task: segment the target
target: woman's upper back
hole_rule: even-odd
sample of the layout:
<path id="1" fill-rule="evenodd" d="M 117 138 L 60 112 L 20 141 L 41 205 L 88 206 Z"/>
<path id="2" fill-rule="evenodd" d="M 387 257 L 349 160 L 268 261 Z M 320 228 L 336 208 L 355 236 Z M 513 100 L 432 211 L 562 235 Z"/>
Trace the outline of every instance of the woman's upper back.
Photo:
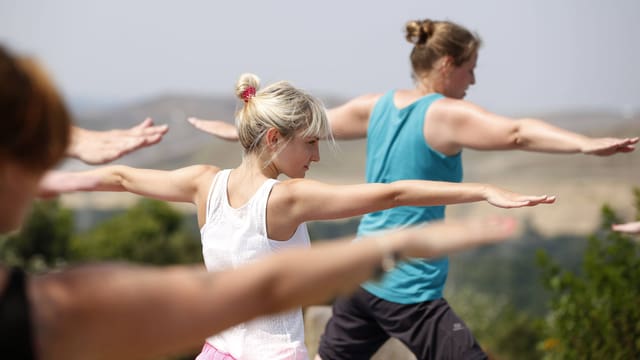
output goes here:
<path id="1" fill-rule="evenodd" d="M 234 267 L 282 248 L 309 245 L 309 238 L 305 224 L 300 224 L 291 238 L 286 241 L 271 240 L 268 235 L 266 222 L 267 214 L 267 204 L 272 188 L 278 181 L 274 179 L 269 179 L 263 182 L 253 195 L 242 205 L 236 208 L 230 205 L 228 193 L 228 181 L 231 170 L 222 170 L 213 178 L 206 205 L 206 222 L 201 229 L 203 252 L 203 256 L 208 270 L 218 270 Z"/>
<path id="2" fill-rule="evenodd" d="M 423 133 L 425 115 L 432 104 L 442 98 L 442 95 L 436 94 L 427 95 L 409 103 L 405 107 L 397 108 L 395 100 L 395 91 L 388 91 L 376 104 L 372 112 L 369 122 L 367 142 L 366 171 L 366 180 L 370 183 L 390 183 L 397 180 L 414 179 L 456 182 L 462 181 L 462 172 L 461 155 L 447 156 L 433 149 L 425 140 Z M 389 228 L 442 218 L 444 214 L 444 206 L 433 206 L 431 207 L 401 207 L 376 212 L 365 215 L 360 223 L 359 234 L 365 234 Z"/>
<path id="3" fill-rule="evenodd" d="M 413 96 L 402 91 L 389 91 L 379 99 L 372 111 L 368 127 L 367 154 L 367 165 L 366 176 L 368 182 L 389 182 L 402 179 L 423 179 L 445 181 L 461 181 L 462 171 L 458 160 L 459 156 L 448 156 L 433 148 L 423 135 L 426 115 L 433 104 L 444 97 L 439 94 L 431 94 L 419 97 Z"/>

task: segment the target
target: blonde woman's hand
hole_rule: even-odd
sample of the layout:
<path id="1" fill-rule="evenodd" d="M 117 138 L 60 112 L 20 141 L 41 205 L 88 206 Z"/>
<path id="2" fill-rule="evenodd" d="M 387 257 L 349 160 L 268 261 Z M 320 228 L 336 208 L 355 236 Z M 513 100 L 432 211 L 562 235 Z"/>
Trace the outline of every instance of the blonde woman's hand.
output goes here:
<path id="1" fill-rule="evenodd" d="M 528 206 L 535 206 L 541 204 L 551 204 L 555 202 L 556 198 L 555 196 L 543 195 L 525 195 L 513 192 L 491 185 L 487 185 L 485 191 L 485 198 L 491 205 L 502 208 L 516 208 Z"/>

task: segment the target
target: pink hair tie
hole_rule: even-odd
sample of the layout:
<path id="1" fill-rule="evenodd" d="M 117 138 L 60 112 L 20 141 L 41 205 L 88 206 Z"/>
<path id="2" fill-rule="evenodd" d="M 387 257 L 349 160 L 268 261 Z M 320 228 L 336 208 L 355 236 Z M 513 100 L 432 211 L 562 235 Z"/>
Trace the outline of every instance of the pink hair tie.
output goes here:
<path id="1" fill-rule="evenodd" d="M 241 96 L 245 103 L 247 103 L 248 102 L 250 98 L 254 97 L 256 93 L 256 88 L 252 86 L 248 86 L 241 94 Z"/>

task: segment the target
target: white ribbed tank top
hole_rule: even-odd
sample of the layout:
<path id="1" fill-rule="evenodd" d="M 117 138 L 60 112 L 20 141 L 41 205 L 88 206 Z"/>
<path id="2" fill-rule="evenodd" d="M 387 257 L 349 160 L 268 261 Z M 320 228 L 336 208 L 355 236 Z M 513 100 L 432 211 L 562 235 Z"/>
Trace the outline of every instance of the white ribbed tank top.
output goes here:
<path id="1" fill-rule="evenodd" d="M 306 224 L 301 224 L 291 238 L 285 242 L 268 239 L 266 227 L 266 208 L 271 189 L 279 180 L 273 179 L 266 180 L 247 203 L 238 208 L 232 208 L 229 204 L 227 188 L 230 169 L 218 171 L 212 182 L 206 206 L 206 221 L 201 231 L 203 257 L 208 271 L 216 271 L 235 268 L 281 249 L 295 247 L 308 247 L 310 243 Z M 307 360 L 308 356 L 304 342 L 304 327 L 301 308 L 276 315 L 260 317 L 248 322 L 237 325 L 207 339 L 208 343 L 220 350 L 229 353 L 239 360 L 290 360 Z"/>

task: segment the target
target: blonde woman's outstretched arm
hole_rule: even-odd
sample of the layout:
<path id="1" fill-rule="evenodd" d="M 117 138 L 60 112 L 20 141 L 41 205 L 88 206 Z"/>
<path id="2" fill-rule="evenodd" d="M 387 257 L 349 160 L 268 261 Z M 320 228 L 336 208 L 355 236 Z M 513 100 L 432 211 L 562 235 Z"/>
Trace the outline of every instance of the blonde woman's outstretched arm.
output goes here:
<path id="1" fill-rule="evenodd" d="M 195 165 L 169 171 L 137 168 L 121 165 L 111 165 L 78 172 L 52 171 L 46 174 L 40 183 L 39 196 L 45 197 L 58 195 L 62 193 L 82 191 L 104 191 L 129 192 L 139 195 L 166 201 L 187 202 L 194 202 L 200 190 L 206 191 L 214 175 L 218 172 L 219 168 L 208 165 Z"/>

